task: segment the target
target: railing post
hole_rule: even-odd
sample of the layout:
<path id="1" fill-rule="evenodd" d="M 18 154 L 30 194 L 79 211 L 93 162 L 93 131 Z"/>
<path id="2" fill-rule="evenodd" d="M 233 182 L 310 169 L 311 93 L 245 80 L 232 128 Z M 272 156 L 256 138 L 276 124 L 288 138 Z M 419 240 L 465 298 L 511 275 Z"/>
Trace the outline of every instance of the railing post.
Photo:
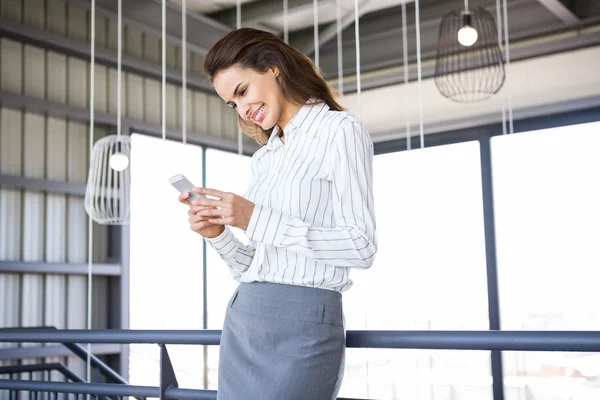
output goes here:
<path id="1" fill-rule="evenodd" d="M 165 344 L 159 344 L 160 348 L 160 400 L 166 400 L 166 393 L 167 389 L 175 387 L 176 389 L 178 386 L 178 384 L 173 367 Z"/>

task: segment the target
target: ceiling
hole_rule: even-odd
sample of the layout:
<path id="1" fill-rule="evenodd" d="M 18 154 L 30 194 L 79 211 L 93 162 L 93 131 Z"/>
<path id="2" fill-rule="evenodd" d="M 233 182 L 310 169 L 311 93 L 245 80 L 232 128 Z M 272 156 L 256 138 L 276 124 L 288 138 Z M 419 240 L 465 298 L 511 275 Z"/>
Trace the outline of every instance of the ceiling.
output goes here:
<path id="1" fill-rule="evenodd" d="M 600 0 L 498 0 L 507 3 L 510 61 L 522 60 L 600 44 Z M 359 7 L 359 22 L 361 87 L 365 89 L 386 86 L 403 81 L 402 14 L 402 0 L 357 0 Z M 336 18 L 339 4 L 340 19 L 343 28 L 342 39 L 344 90 L 347 94 L 355 90 L 356 52 L 354 17 L 354 0 L 318 0 L 319 39 L 319 66 L 327 79 L 334 83 L 338 75 L 338 54 Z M 204 54 L 213 43 L 236 26 L 237 0 L 187 0 L 187 27 L 188 47 Z M 464 0 L 419 0 L 420 49 L 423 62 L 422 78 L 432 77 L 440 22 L 446 13 L 463 7 Z M 314 0 L 288 0 L 289 43 L 314 58 Z M 268 30 L 282 36 L 284 27 L 283 0 L 241 0 L 241 25 Z M 161 34 L 161 0 L 129 0 L 123 4 L 123 20 L 150 31 Z M 415 4 L 412 0 L 406 0 L 409 78 L 417 79 L 416 61 L 417 57 Z M 176 43 L 181 41 L 181 0 L 168 0 L 167 29 L 168 39 Z M 483 7 L 497 19 L 497 0 L 469 0 L 469 8 Z M 115 0 L 97 0 L 96 5 L 116 15 Z"/>

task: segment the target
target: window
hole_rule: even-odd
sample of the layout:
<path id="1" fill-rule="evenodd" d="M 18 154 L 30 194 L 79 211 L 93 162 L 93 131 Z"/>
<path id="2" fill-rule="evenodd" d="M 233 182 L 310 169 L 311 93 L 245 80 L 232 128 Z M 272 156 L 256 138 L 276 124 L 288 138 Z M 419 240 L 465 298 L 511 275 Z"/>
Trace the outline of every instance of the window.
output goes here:
<path id="1" fill-rule="evenodd" d="M 132 182 L 131 193 L 130 314 L 130 329 L 203 329 L 203 297 L 202 292 L 203 260 L 202 239 L 189 228 L 187 207 L 177 201 L 178 193 L 168 182 L 168 178 L 180 172 L 196 185 L 201 186 L 202 170 L 202 151 L 200 147 L 134 134 L 132 138 L 131 175 Z M 179 384 L 188 388 L 202 388 L 203 355 L 201 346 L 172 346 L 167 346 Z M 130 384 L 155 386 L 159 376 L 159 347 L 155 345 L 131 345 L 130 362 Z"/>
<path id="2" fill-rule="evenodd" d="M 249 184 L 251 158 L 233 153 L 211 149 L 206 150 L 206 183 L 207 187 L 237 194 L 243 196 Z M 222 330 L 226 307 L 238 284 L 232 277 L 227 266 L 218 254 L 211 248 L 207 246 L 207 267 L 208 329 Z M 217 375 L 219 346 L 208 346 L 208 389 L 217 390 Z M 247 244 L 247 239 L 242 231 L 236 228 L 231 228 L 237 238 Z"/>
<path id="3" fill-rule="evenodd" d="M 372 268 L 365 271 L 353 270 L 351 276 L 356 284 L 344 296 L 347 330 L 472 330 L 488 330 L 487 292 L 479 145 L 477 141 L 458 144 L 376 156 L 374 164 L 374 192 L 379 244 L 379 252 Z M 491 399 L 490 353 L 486 351 L 444 351 L 347 349 L 345 377 L 340 397 L 406 399 L 457 398 L 463 400 L 478 400 Z"/>
<path id="4" fill-rule="evenodd" d="M 590 123 L 492 138 L 492 158 L 502 330 L 600 330 L 600 292 L 597 285 L 600 280 L 600 254 L 597 247 L 600 241 L 600 136 L 600 123 Z M 600 398 L 600 355 L 593 353 L 527 352 L 504 352 L 505 391 L 507 400 L 525 399 L 534 400 L 572 399 L 579 400 Z"/>

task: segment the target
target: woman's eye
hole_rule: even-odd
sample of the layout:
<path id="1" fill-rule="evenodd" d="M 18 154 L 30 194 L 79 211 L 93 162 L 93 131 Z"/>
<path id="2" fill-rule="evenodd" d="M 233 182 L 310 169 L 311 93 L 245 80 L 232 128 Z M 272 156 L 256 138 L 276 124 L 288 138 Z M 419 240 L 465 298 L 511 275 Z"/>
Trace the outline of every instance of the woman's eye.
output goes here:
<path id="1" fill-rule="evenodd" d="M 244 88 L 244 89 L 240 91 L 240 94 L 241 96 L 245 95 L 245 94 L 247 90 L 247 88 Z"/>

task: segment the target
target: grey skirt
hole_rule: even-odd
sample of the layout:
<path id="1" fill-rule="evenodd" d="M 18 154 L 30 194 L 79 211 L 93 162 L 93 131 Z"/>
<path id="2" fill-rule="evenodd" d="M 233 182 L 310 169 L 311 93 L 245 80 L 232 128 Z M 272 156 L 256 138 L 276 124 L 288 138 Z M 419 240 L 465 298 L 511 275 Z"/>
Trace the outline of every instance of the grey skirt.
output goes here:
<path id="1" fill-rule="evenodd" d="M 242 283 L 234 293 L 227 307 L 220 345 L 217 400 L 331 400 L 337 396 L 343 373 L 345 346 L 345 335 L 341 294 L 330 290 L 261 282 L 257 283 Z"/>

